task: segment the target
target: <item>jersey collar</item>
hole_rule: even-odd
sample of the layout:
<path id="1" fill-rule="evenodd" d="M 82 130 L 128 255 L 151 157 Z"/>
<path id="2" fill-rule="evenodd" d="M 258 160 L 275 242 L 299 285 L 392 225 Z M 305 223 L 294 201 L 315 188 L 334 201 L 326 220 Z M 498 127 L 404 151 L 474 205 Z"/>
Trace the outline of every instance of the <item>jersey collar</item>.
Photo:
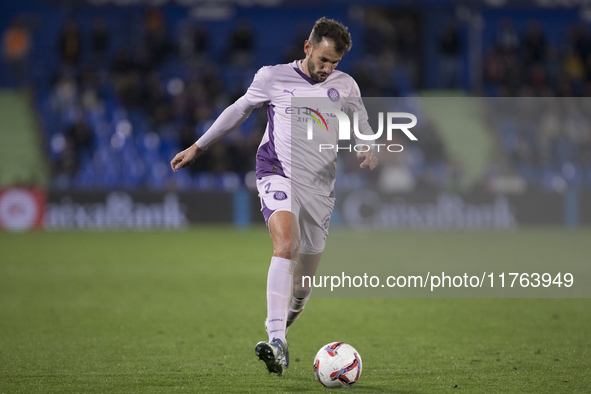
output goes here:
<path id="1" fill-rule="evenodd" d="M 303 72 L 301 68 L 301 60 L 298 60 L 294 62 L 294 66 L 295 65 L 293 68 L 302 78 L 312 85 L 318 84 L 317 83 L 317 82 Z"/>

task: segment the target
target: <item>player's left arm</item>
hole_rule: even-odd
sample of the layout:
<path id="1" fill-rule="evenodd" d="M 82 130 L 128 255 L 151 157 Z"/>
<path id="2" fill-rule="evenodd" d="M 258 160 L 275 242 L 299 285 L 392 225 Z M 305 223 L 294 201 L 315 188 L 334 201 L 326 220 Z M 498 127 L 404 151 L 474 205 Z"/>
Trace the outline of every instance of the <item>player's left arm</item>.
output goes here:
<path id="1" fill-rule="evenodd" d="M 347 98 L 344 110 L 351 120 L 354 119 L 353 114 L 358 113 L 359 129 L 359 133 L 366 135 L 373 135 L 374 133 L 370 125 L 369 125 L 367 112 L 362 100 L 359 88 L 356 82 L 352 80 L 352 88 Z M 356 145 L 363 145 L 367 147 L 364 151 L 357 153 L 357 158 L 361 160 L 360 168 L 368 168 L 372 170 L 378 166 L 378 158 L 374 155 L 373 148 L 355 135 Z"/>

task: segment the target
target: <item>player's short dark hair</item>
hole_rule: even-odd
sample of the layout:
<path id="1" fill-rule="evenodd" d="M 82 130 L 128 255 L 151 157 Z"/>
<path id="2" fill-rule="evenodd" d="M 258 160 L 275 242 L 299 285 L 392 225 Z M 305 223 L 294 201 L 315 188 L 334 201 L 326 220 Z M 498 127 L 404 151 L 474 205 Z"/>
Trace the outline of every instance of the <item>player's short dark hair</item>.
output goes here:
<path id="1" fill-rule="evenodd" d="M 325 17 L 322 17 L 317 20 L 310 34 L 309 41 L 313 43 L 315 46 L 321 42 L 323 38 L 327 38 L 333 40 L 335 44 L 335 51 L 340 54 L 347 52 L 352 48 L 352 39 L 347 27 L 341 23 L 333 19 L 329 19 Z"/>

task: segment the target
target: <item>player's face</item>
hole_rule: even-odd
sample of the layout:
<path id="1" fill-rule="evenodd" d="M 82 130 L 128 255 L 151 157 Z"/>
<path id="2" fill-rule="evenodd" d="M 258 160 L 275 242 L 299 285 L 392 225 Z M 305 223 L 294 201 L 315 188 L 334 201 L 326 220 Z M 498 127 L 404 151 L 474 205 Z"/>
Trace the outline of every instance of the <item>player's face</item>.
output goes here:
<path id="1" fill-rule="evenodd" d="M 324 82 L 336 67 L 344 54 L 338 54 L 334 48 L 334 41 L 324 38 L 321 42 L 315 45 L 306 39 L 304 49 L 306 55 L 308 71 L 312 79 L 316 82 Z"/>

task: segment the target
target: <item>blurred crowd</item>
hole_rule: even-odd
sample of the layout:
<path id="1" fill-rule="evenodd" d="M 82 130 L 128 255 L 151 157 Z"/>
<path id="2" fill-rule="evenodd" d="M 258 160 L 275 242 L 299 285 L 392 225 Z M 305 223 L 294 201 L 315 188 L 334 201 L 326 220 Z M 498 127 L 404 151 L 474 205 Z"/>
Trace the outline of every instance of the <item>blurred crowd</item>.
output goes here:
<path id="1" fill-rule="evenodd" d="M 548 96 L 567 97 L 591 95 L 591 37 L 588 26 L 582 23 L 568 28 L 564 35 L 563 42 L 559 48 L 550 44 L 541 24 L 534 20 L 530 21 L 524 33 L 520 34 L 511 19 L 503 19 L 499 25 L 494 43 L 487 51 L 483 60 L 484 68 L 483 77 L 488 95 L 506 97 L 533 97 Z"/>
<path id="2" fill-rule="evenodd" d="M 228 39 L 227 51 L 223 56 L 223 67 L 211 55 L 209 33 L 205 25 L 188 24 L 181 28 L 177 37 L 172 35 L 164 16 L 158 8 L 151 7 L 146 10 L 141 28 L 142 40 L 137 48 L 122 47 L 113 52 L 111 48 L 112 33 L 104 19 L 98 17 L 93 23 L 89 40 L 84 39 L 76 22 L 72 19 L 66 23 L 59 37 L 60 66 L 55 75 L 46 99 L 41 102 L 50 140 L 50 157 L 53 163 L 54 186 L 59 188 L 84 187 L 216 187 L 214 177 L 230 172 L 243 176 L 254 168 L 254 156 L 264 128 L 264 119 L 255 116 L 224 142 L 216 145 L 188 171 L 191 175 L 204 174 L 208 175 L 195 180 L 190 176 L 181 176 L 180 185 L 176 185 L 167 170 L 169 159 L 179 150 L 188 147 L 203 133 L 223 108 L 241 95 L 244 81 L 238 80 L 235 86 L 228 86 L 222 74 L 227 71 L 236 75 L 246 74 L 250 69 L 254 46 L 254 36 L 248 22 L 242 21 Z M 82 52 L 90 53 L 91 62 L 81 63 Z"/>
<path id="3" fill-rule="evenodd" d="M 172 177 L 167 164 L 176 152 L 187 147 L 203 134 L 223 109 L 243 94 L 258 67 L 256 53 L 259 38 L 247 18 L 238 20 L 232 32 L 226 36 L 223 54 L 213 52 L 211 34 L 206 24 L 192 22 L 171 28 L 159 7 L 146 7 L 138 30 L 141 38 L 135 48 L 114 44 L 117 32 L 104 17 L 97 17 L 84 33 L 76 19 L 68 19 L 55 39 L 60 65 L 46 74 L 51 75 L 47 88 L 37 87 L 37 103 L 45 132 L 54 188 L 234 188 L 244 183 L 254 168 L 256 151 L 266 125 L 266 112 L 256 110 L 242 126 L 223 141 L 215 145 L 183 175 Z M 550 45 L 539 22 L 531 21 L 524 34 L 519 34 L 512 21 L 506 18 L 499 25 L 494 42 L 485 48 L 482 84 L 486 95 L 506 97 L 556 97 L 589 96 L 591 92 L 591 38 L 586 25 L 573 26 L 565 35 L 565 44 L 560 50 Z M 364 14 L 362 36 L 355 44 L 362 46 L 361 55 L 354 57 L 350 71 L 365 97 L 411 97 L 424 83 L 424 65 L 420 21 L 416 14 L 391 12 L 368 8 Z M 448 154 L 444 141 L 434 125 L 428 122 L 421 128 L 421 143 L 393 162 L 386 161 L 371 177 L 386 190 L 453 190 L 461 183 L 462 165 Z M 552 133 L 545 123 L 533 125 L 526 133 L 505 125 L 498 127 L 501 145 L 512 168 L 529 182 L 543 184 L 544 176 L 531 176 L 551 161 L 554 166 L 586 163 L 588 133 L 569 133 L 559 128 Z M 444 89 L 462 89 L 463 57 L 467 50 L 461 23 L 449 18 L 437 38 L 437 87 Z M 3 54 L 14 87 L 26 84 L 32 40 L 30 31 L 22 20 L 16 19 L 3 34 Z M 293 41 L 277 59 L 275 63 L 303 58 L 303 42 L 308 36 L 311 25 L 302 22 L 296 29 Z M 350 157 L 345 159 L 342 169 L 346 174 L 356 166 Z M 545 147 L 558 145 L 568 148 L 554 148 L 550 160 Z M 569 121 L 582 118 L 571 114 Z M 565 119 L 556 115 L 555 122 Z"/>
<path id="4" fill-rule="evenodd" d="M 266 124 L 266 114 L 263 110 L 257 111 L 237 130 L 223 141 L 215 145 L 189 169 L 173 177 L 168 169 L 168 161 L 179 150 L 187 147 L 203 134 L 223 109 L 242 95 L 259 65 L 255 65 L 257 38 L 248 19 L 239 19 L 234 29 L 225 39 L 226 44 L 222 54 L 212 52 L 210 32 L 205 24 L 193 23 L 182 24 L 178 29 L 171 29 L 164 14 L 157 7 L 148 7 L 143 15 L 140 44 L 134 48 L 123 46 L 113 48 L 114 34 L 107 20 L 98 16 L 84 35 L 76 19 L 67 20 L 56 39 L 60 65 L 52 75 L 48 90 L 38 94 L 40 111 L 47 135 L 49 156 L 52 165 L 53 188 L 97 188 L 234 188 L 245 180 L 254 169 L 256 151 Z M 369 12 L 363 39 L 363 56 L 355 60 L 353 73 L 365 96 L 389 96 L 412 95 L 419 80 L 418 24 L 413 18 Z M 304 57 L 303 45 L 312 25 L 301 22 L 292 42 L 278 60 L 287 62 Z M 437 177 L 416 171 L 419 185 L 443 187 L 445 182 L 442 170 Z M 444 168 L 445 155 L 440 155 L 438 166 Z M 437 138 L 438 150 L 443 152 L 443 143 Z M 432 157 L 428 152 L 423 157 Z"/>
<path id="5" fill-rule="evenodd" d="M 573 97 L 513 97 L 509 98 L 488 98 L 489 115 L 499 138 L 499 145 L 504 149 L 510 169 L 529 184 L 541 185 L 544 190 L 561 192 L 568 188 L 591 188 L 591 102 L 589 98 Z"/>

